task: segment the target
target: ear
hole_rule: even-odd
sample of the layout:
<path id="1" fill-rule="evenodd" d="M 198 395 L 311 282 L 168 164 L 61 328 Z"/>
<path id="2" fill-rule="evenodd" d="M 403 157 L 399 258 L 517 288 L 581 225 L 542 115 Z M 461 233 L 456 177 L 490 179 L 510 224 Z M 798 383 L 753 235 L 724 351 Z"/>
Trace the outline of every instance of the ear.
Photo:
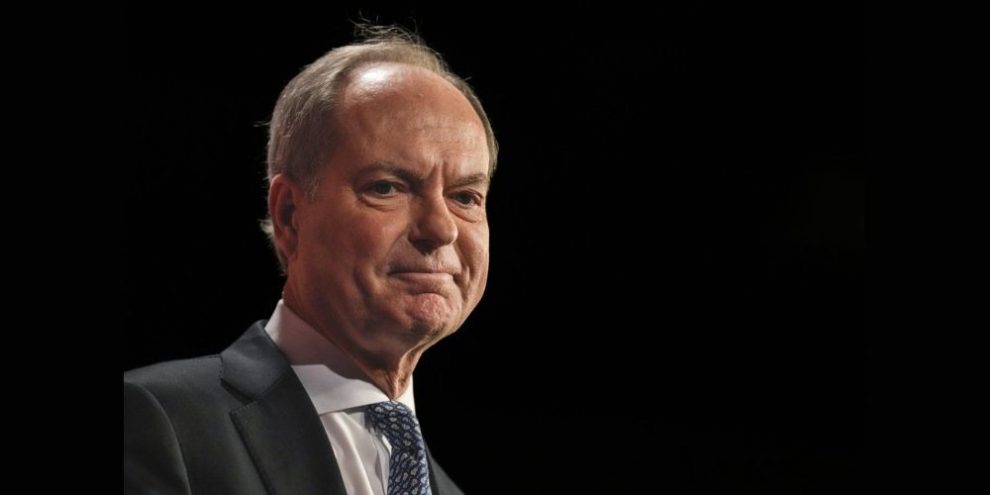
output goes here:
<path id="1" fill-rule="evenodd" d="M 287 260 L 292 260 L 296 255 L 299 239 L 300 212 L 298 207 L 304 199 L 302 188 L 284 174 L 278 174 L 272 178 L 269 189 L 268 202 L 269 213 L 271 217 L 274 241 Z"/>

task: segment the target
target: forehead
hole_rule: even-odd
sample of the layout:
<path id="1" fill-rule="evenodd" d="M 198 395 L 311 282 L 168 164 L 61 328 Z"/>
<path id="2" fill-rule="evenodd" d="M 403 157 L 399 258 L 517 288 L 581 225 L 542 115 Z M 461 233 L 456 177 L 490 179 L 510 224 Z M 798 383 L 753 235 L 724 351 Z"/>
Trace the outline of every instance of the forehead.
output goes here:
<path id="1" fill-rule="evenodd" d="M 375 63 L 358 68 L 349 77 L 348 82 L 343 90 L 342 106 L 347 109 L 372 104 L 385 104 L 413 106 L 427 104 L 436 107 L 442 107 L 450 111 L 474 111 L 466 99 L 454 85 L 438 74 L 421 67 L 398 63 Z"/>
<path id="2" fill-rule="evenodd" d="M 478 168 L 488 172 L 488 148 L 483 124 L 471 104 L 457 88 L 437 74 L 419 67 L 391 63 L 370 65 L 355 72 L 342 94 L 338 116 L 338 125 L 344 145 L 355 160 L 363 160 L 365 164 L 383 161 L 413 165 L 445 164 L 447 168 L 464 169 L 468 173 L 476 173 Z"/>

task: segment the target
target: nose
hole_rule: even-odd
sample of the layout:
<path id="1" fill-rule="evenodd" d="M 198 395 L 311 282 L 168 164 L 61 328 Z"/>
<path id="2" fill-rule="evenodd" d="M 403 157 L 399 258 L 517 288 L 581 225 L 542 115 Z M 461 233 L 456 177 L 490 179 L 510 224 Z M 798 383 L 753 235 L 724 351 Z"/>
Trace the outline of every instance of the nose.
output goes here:
<path id="1" fill-rule="evenodd" d="M 458 233 L 457 225 L 453 216 L 449 209 L 445 199 L 442 195 L 438 197 L 422 197 L 414 208 L 412 227 L 410 231 L 410 240 L 415 247 L 424 254 L 432 252 L 443 246 L 451 244 L 457 239 Z"/>

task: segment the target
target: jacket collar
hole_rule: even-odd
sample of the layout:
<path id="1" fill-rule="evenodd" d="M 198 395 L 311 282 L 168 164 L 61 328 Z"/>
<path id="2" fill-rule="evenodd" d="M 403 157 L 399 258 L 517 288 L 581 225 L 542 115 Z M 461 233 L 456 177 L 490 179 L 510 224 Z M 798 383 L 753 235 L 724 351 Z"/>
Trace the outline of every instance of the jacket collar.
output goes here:
<path id="1" fill-rule="evenodd" d="M 338 463 L 315 408 L 289 363 L 265 330 L 266 320 L 255 322 L 237 341 L 221 353 L 221 381 L 246 398 L 246 405 L 232 411 L 230 415 L 270 493 L 274 495 L 305 493 L 346 494 Z M 435 463 L 427 447 L 432 493 L 441 495 L 435 475 Z"/>
<path id="2" fill-rule="evenodd" d="M 229 413 L 269 492 L 275 495 L 302 493 L 345 493 L 340 471 L 323 427 L 313 406 L 301 384 L 289 364 L 264 330 L 264 320 L 253 325 L 231 346 L 221 353 L 221 381 L 247 399 L 245 405 Z"/>

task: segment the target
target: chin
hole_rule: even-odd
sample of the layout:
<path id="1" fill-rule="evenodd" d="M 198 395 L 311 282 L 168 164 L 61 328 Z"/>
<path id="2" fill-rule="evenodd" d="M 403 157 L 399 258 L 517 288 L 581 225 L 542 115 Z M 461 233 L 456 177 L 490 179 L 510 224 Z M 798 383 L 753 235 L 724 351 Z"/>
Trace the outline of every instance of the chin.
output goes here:
<path id="1" fill-rule="evenodd" d="M 415 327 L 428 329 L 432 333 L 442 333 L 444 329 L 449 328 L 456 318 L 457 310 L 446 297 L 436 294 L 423 294 L 415 297 L 406 307 L 405 312 Z"/>
<path id="2" fill-rule="evenodd" d="M 411 328 L 411 333 L 415 336 L 418 341 L 433 341 L 438 340 L 452 332 L 447 322 L 433 322 L 415 321 Z"/>

